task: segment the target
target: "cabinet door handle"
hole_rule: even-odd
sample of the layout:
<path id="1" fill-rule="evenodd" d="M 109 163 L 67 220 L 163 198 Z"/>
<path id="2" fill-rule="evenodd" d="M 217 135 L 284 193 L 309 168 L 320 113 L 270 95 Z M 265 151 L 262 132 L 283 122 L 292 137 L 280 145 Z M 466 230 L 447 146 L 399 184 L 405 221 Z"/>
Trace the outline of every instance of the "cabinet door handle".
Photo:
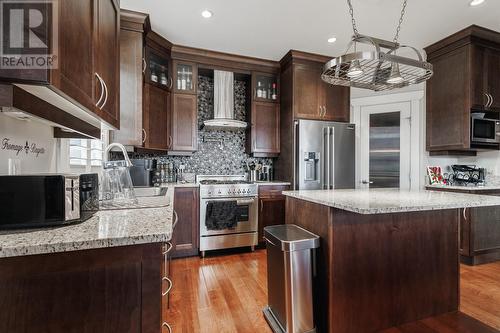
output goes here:
<path id="1" fill-rule="evenodd" d="M 263 200 L 260 200 L 260 202 L 261 210 L 260 210 L 262 214 L 263 210 Z"/>
<path id="2" fill-rule="evenodd" d="M 171 134 L 168 138 L 168 147 L 166 148 L 171 149 L 172 147 L 172 143 L 173 141 L 172 138 Z"/>
<path id="3" fill-rule="evenodd" d="M 147 133 L 145 129 L 143 128 L 142 130 L 143 134 L 143 138 L 142 143 L 144 144 L 146 141 L 147 137 Z"/>
<path id="4" fill-rule="evenodd" d="M 492 95 L 490 94 L 489 93 L 490 98 L 490 102 L 489 107 L 491 107 L 494 101 L 494 99 Z"/>
<path id="5" fill-rule="evenodd" d="M 169 82 L 170 82 L 168 86 L 169 89 L 172 89 L 173 87 L 173 78 L 171 77 L 169 77 Z"/>
<path id="6" fill-rule="evenodd" d="M 144 75 L 145 74 L 147 66 L 147 63 L 144 57 L 142 59 L 143 63 L 143 67 L 142 71 Z"/>
<path id="7" fill-rule="evenodd" d="M 463 211 L 463 217 L 466 222 L 467 220 L 466 212 L 467 208 L 464 208 Z"/>
<path id="8" fill-rule="evenodd" d="M 176 211 L 174 210 L 173 212 L 174 216 L 174 220 L 172 228 L 172 230 L 174 230 L 178 222 L 178 215 Z"/>
<path id="9" fill-rule="evenodd" d="M 103 81 L 101 77 L 98 73 L 95 73 L 95 75 L 99 81 L 99 82 L 101 86 L 101 94 L 98 101 L 97 101 L 96 105 L 98 108 L 102 108 L 101 107 L 100 105 L 104 97 L 105 91 Z"/>
<path id="10" fill-rule="evenodd" d="M 326 106 L 322 107 L 324 108 L 324 113 L 323 117 L 326 117 L 327 111 L 327 110 Z"/>
<path id="11" fill-rule="evenodd" d="M 485 108 L 489 108 L 491 100 L 490 95 L 487 93 L 485 93 L 485 95 L 487 99 L 485 106 Z"/>
<path id="12" fill-rule="evenodd" d="M 172 329 L 170 325 L 166 322 L 163 322 L 162 325 L 162 330 L 163 332 L 163 327 L 166 327 L 169 333 L 172 333 Z"/>
<path id="13" fill-rule="evenodd" d="M 103 103 L 101 107 L 101 108 L 105 108 L 103 107 L 107 104 L 108 98 L 108 88 L 106 83 L 104 79 L 102 79 L 104 86 L 105 94 L 105 98 Z"/>
<path id="14" fill-rule="evenodd" d="M 173 285 L 172 279 L 171 281 L 168 277 L 163 277 L 162 280 L 162 284 L 164 280 L 165 282 L 166 280 L 169 284 L 169 285 L 166 291 L 164 292 L 162 292 L 162 296 L 165 296 L 169 294 L 172 289 Z"/>
<path id="15" fill-rule="evenodd" d="M 166 249 L 163 253 L 163 255 L 166 255 L 172 250 L 173 246 L 171 242 L 167 242 L 166 245 Z"/>

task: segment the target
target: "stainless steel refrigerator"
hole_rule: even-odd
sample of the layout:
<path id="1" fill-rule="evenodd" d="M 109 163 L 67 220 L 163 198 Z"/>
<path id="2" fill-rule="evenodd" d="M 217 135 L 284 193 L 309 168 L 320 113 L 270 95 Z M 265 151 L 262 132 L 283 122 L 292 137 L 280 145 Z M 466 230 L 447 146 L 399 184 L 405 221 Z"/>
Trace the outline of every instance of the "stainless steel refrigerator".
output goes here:
<path id="1" fill-rule="evenodd" d="M 347 189 L 355 187 L 355 125 L 351 124 L 321 121 L 305 120 L 299 120 L 295 122 L 294 137 L 294 189 L 306 190 L 321 189 Z"/>

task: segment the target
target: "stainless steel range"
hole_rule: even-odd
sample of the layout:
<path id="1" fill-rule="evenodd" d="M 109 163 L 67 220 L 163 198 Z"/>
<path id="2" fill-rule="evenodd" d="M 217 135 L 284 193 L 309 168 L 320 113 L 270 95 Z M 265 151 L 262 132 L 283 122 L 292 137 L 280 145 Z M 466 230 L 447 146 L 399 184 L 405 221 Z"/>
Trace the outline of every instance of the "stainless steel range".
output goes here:
<path id="1" fill-rule="evenodd" d="M 251 182 L 246 182 L 246 176 L 210 176 L 202 175 L 197 177 L 197 183 L 200 184 L 200 246 L 201 256 L 204 257 L 205 251 L 231 248 L 249 246 L 253 251 L 258 242 L 258 198 L 257 185 Z"/>

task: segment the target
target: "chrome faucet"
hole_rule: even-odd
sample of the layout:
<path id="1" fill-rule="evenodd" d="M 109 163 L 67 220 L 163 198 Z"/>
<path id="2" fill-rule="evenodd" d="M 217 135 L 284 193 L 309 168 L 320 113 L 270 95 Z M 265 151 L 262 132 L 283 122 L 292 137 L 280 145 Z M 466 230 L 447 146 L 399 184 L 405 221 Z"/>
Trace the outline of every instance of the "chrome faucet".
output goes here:
<path id="1" fill-rule="evenodd" d="M 119 148 L 122 152 L 124 156 L 125 162 L 125 167 L 129 168 L 133 166 L 128 156 L 126 149 L 123 144 L 117 143 L 110 143 L 105 150 L 103 158 L 103 162 L 104 168 L 105 168 L 109 167 L 107 166 L 109 159 L 109 152 L 114 148 Z"/>

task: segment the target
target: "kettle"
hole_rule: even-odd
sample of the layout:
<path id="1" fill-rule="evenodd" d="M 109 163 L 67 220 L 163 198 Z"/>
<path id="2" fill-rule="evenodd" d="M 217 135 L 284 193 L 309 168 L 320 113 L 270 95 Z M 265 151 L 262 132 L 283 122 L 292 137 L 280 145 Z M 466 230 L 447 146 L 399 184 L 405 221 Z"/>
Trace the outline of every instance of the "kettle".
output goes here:
<path id="1" fill-rule="evenodd" d="M 130 169 L 132 165 L 125 148 L 122 144 L 116 143 L 112 143 L 105 149 L 103 164 L 103 172 L 101 192 L 101 202 L 104 207 L 125 207 L 129 205 L 133 205 L 138 203 L 134 190 L 130 174 Z M 114 161 L 108 161 L 109 153 L 111 149 L 115 147 L 121 149 L 124 156 L 124 160 Z"/>

